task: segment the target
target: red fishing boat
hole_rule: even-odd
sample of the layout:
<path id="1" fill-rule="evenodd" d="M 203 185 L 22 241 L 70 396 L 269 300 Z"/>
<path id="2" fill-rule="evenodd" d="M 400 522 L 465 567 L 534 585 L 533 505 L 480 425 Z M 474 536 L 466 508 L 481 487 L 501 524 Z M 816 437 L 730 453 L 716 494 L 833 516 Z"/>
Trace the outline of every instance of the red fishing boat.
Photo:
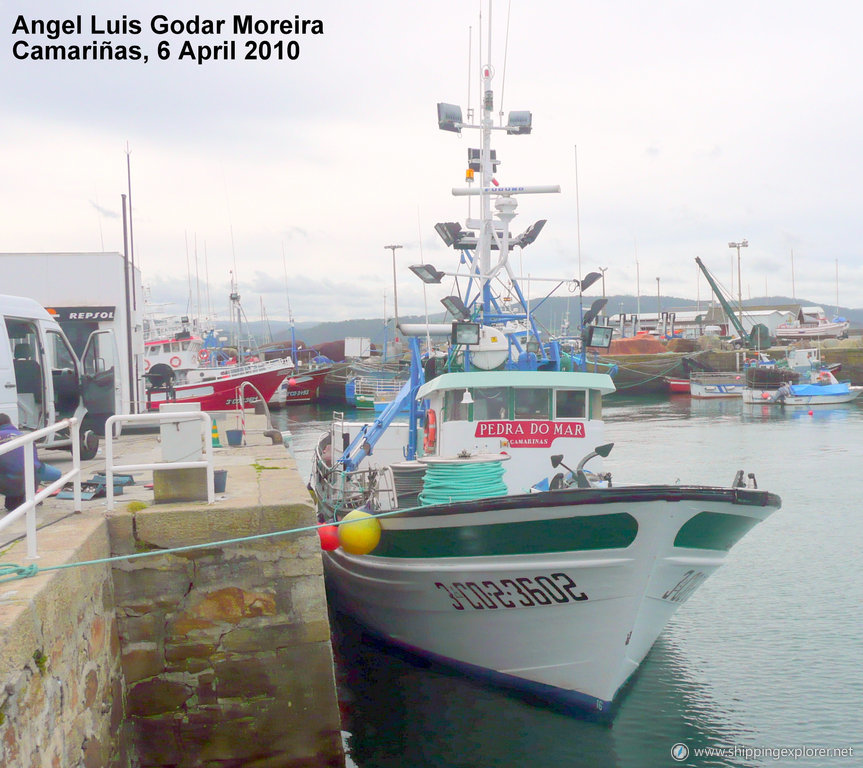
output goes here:
<path id="1" fill-rule="evenodd" d="M 145 372 L 148 410 L 157 410 L 160 404 L 167 402 L 199 403 L 203 411 L 223 411 L 236 409 L 239 405 L 253 406 L 262 398 L 267 403 L 287 377 L 295 373 L 296 367 L 290 358 L 280 358 L 263 361 L 250 350 L 244 351 L 241 329 L 243 315 L 235 282 L 232 276 L 231 299 L 237 321 L 237 345 L 233 348 L 224 348 L 214 331 L 203 333 L 187 318 L 148 321 L 145 331 Z"/>
<path id="2" fill-rule="evenodd" d="M 301 369 L 297 371 L 292 371 L 277 389 L 270 401 L 271 408 L 279 408 L 297 404 L 316 402 L 319 397 L 319 391 L 327 375 L 334 367 L 330 364 L 325 364 L 316 369 Z"/>
<path id="3" fill-rule="evenodd" d="M 184 376 L 161 364 L 152 366 L 147 374 L 147 410 L 157 410 L 162 402 L 199 402 L 203 411 L 223 411 L 236 409 L 240 403 L 246 406 L 253 406 L 262 398 L 266 402 L 273 396 L 285 378 L 291 375 L 293 368 L 291 361 L 282 359 L 245 365 L 230 366 L 220 369 L 196 369 L 186 372 Z"/>

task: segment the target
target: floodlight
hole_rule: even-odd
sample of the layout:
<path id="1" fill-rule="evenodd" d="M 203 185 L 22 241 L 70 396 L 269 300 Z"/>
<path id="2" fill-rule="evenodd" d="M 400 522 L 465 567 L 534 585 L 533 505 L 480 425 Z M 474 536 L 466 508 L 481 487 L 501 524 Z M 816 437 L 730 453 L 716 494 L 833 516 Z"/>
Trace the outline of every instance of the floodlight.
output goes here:
<path id="1" fill-rule="evenodd" d="M 591 325 L 584 328 L 585 335 L 584 342 L 585 347 L 601 348 L 607 350 L 610 346 L 612 339 L 614 329 L 610 326 L 601 326 Z"/>
<path id="2" fill-rule="evenodd" d="M 433 265 L 427 264 L 410 265 L 409 269 L 421 279 L 424 283 L 431 284 L 439 284 L 444 274 L 444 272 L 437 270 Z"/>
<path id="3" fill-rule="evenodd" d="M 454 246 L 460 238 L 462 233 L 461 226 L 456 222 L 445 222 L 435 224 L 434 228 L 444 242 L 449 247 Z"/>
<path id="4" fill-rule="evenodd" d="M 447 131 L 461 133 L 461 128 L 463 123 L 461 106 L 443 103 L 437 103 L 439 129 Z"/>
<path id="5" fill-rule="evenodd" d="M 518 135 L 531 133 L 532 125 L 532 113 L 528 111 L 510 111 L 506 128 L 508 134 Z"/>
<path id="6" fill-rule="evenodd" d="M 593 302 L 588 312 L 584 316 L 582 323 L 585 326 L 590 324 L 599 314 L 606 305 L 607 303 L 607 298 L 599 298 Z"/>
<path id="7" fill-rule="evenodd" d="M 590 272 L 581 280 L 580 287 L 580 292 L 584 293 L 583 292 L 592 285 L 603 276 L 598 272 Z"/>
<path id="8" fill-rule="evenodd" d="M 522 233 L 515 238 L 514 244 L 523 248 L 534 242 L 547 222 L 547 220 L 540 220 L 529 226 L 523 233 Z"/>
<path id="9" fill-rule="evenodd" d="M 459 321 L 452 322 L 452 332 L 451 341 L 453 345 L 478 345 L 480 340 L 480 324 L 471 322 Z"/>
<path id="10" fill-rule="evenodd" d="M 441 300 L 441 302 L 448 312 L 454 317 L 461 320 L 468 320 L 470 317 L 470 313 L 461 298 L 457 296 L 448 296 Z"/>

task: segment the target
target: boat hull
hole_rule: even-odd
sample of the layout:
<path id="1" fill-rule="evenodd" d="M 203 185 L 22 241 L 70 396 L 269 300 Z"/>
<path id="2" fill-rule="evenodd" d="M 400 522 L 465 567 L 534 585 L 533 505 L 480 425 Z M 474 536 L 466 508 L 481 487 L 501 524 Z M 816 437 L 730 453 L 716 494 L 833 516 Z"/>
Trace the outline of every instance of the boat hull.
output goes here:
<path id="1" fill-rule="evenodd" d="M 790 327 L 779 326 L 776 331 L 776 336 L 778 340 L 793 341 L 803 339 L 843 338 L 847 334 L 849 322 L 835 323 L 831 323 L 827 322 L 818 324 L 807 324 Z"/>
<path id="2" fill-rule="evenodd" d="M 745 384 L 745 377 L 742 373 L 734 372 L 705 373 L 692 374 L 690 384 L 690 392 L 692 397 L 698 399 L 730 398 L 741 397 Z"/>
<path id="3" fill-rule="evenodd" d="M 669 392 L 672 394 L 690 394 L 691 391 L 690 386 L 690 379 L 665 377 L 665 381 Z"/>
<path id="4" fill-rule="evenodd" d="M 667 390 L 666 378 L 682 378 L 688 374 L 685 363 L 692 355 L 681 353 L 666 352 L 653 354 L 632 354 L 600 355 L 596 359 L 600 365 L 618 366 L 613 376 L 617 393 L 637 394 L 660 393 Z M 594 358 L 589 355 L 587 361 L 587 371 L 594 371 Z"/>
<path id="5" fill-rule="evenodd" d="M 271 407 L 276 408 L 312 403 L 318 401 L 322 385 L 331 368 L 327 367 L 319 370 L 296 373 L 283 380 L 270 400 Z"/>
<path id="6" fill-rule="evenodd" d="M 805 407 L 824 405 L 836 405 L 851 402 L 857 398 L 863 390 L 863 387 L 848 387 L 847 391 L 825 394 L 801 395 L 787 395 L 782 398 L 776 398 L 776 391 L 746 388 L 742 392 L 743 402 L 749 404 L 766 404 Z"/>
<path id="7" fill-rule="evenodd" d="M 724 560 L 730 545 L 779 506 L 778 496 L 755 490 L 646 486 L 614 489 L 573 489 L 419 508 L 380 519 L 383 537 L 372 554 L 359 556 L 339 550 L 325 553 L 326 576 L 337 606 L 390 642 L 509 688 L 515 688 L 555 706 L 611 716 L 616 695 L 641 662 L 673 613 Z"/>
<path id="8" fill-rule="evenodd" d="M 159 389 L 148 391 L 147 410 L 157 410 L 162 403 L 199 403 L 202 411 L 228 411 L 236 409 L 241 406 L 254 406 L 261 399 L 255 391 L 248 387 L 240 394 L 240 388 L 244 381 L 253 385 L 265 402 L 271 398 L 284 379 L 292 370 L 288 367 L 282 366 L 272 367 L 259 372 L 247 372 L 227 373 L 211 379 L 202 379 L 193 383 L 178 385 L 169 390 Z"/>

